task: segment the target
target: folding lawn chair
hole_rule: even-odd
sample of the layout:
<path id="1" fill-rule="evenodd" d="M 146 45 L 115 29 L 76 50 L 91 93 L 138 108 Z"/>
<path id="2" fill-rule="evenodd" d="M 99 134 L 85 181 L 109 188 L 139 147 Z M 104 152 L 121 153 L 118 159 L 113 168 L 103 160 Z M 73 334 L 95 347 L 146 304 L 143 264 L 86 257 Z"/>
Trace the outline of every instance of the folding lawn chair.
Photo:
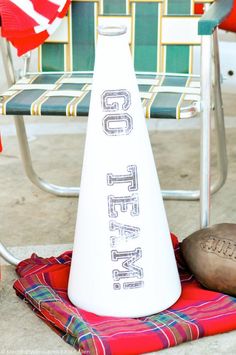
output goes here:
<path id="1" fill-rule="evenodd" d="M 188 119 L 200 113 L 201 120 L 200 189 L 192 190 L 162 190 L 165 199 L 188 200 L 200 200 L 201 227 L 209 225 L 210 196 L 224 184 L 227 173 L 227 165 L 224 123 L 220 83 L 220 75 L 217 33 L 217 27 L 230 11 L 233 0 L 217 0 L 211 5 L 212 1 L 176 0 L 74 0 L 59 29 L 39 48 L 39 73 L 28 73 L 28 56 L 25 61 L 24 75 L 15 84 L 15 74 L 9 44 L 2 42 L 2 52 L 9 83 L 14 84 L 0 96 L 0 115 L 13 115 L 23 163 L 27 175 L 31 181 L 41 189 L 60 196 L 78 196 L 80 187 L 67 187 L 55 185 L 44 180 L 37 175 L 33 167 L 24 122 L 23 116 L 87 116 L 89 107 L 98 25 L 116 25 L 125 24 L 128 30 L 130 45 L 145 115 L 151 119 Z M 214 115 L 218 162 L 218 179 L 211 184 L 210 154 L 211 110 Z M 201 45 L 201 63 L 200 76 L 193 73 L 193 60 L 198 50 Z M 204 3 L 206 11 L 202 17 L 194 14 L 195 3 Z M 2 253 L 8 252 L 3 248 Z"/>

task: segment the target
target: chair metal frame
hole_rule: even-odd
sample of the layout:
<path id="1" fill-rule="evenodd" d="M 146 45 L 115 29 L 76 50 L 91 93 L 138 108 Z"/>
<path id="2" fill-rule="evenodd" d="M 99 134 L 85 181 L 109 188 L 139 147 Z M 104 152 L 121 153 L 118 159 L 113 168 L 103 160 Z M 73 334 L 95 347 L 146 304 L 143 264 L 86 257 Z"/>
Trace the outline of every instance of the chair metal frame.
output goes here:
<path id="1" fill-rule="evenodd" d="M 213 35 L 202 35 L 201 40 L 201 126 L 200 151 L 200 189 L 194 190 L 162 190 L 163 198 L 169 200 L 200 200 L 200 228 L 208 226 L 210 222 L 210 203 L 211 195 L 220 189 L 226 181 L 227 173 L 227 158 L 225 134 L 223 107 L 221 92 L 219 55 L 217 32 L 217 27 L 213 30 Z M 23 116 L 15 116 L 14 119 L 22 162 L 27 176 L 31 182 L 42 190 L 53 194 L 57 196 L 68 197 L 77 197 L 80 191 L 79 187 L 71 187 L 54 185 L 38 176 L 33 167 L 29 144 L 28 143 L 25 125 Z M 16 78 L 9 43 L 0 38 L 0 48 L 2 53 L 6 75 L 9 86 L 16 82 Z M 211 142 L 211 114 L 212 110 L 214 114 L 214 122 L 216 137 L 216 142 L 218 169 L 218 179 L 211 184 L 211 154 L 210 150 Z M 8 262 L 15 265 L 20 261 L 12 255 L 5 246 L 0 243 L 0 255 Z M 24 72 L 28 72 L 29 57 L 25 56 Z M 213 88 L 212 85 L 212 77 L 213 79 Z"/>

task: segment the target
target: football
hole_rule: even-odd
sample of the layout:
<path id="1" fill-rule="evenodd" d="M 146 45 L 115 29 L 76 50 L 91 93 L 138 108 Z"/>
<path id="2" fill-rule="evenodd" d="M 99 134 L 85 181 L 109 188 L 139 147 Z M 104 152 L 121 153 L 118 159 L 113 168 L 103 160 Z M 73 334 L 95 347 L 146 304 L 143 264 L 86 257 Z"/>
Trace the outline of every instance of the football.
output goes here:
<path id="1" fill-rule="evenodd" d="M 210 290 L 218 291 L 224 293 L 234 296 L 236 296 L 236 224 L 226 223 L 218 224 L 199 230 L 188 236 L 181 244 L 181 251 L 186 263 L 190 270 L 199 282 L 205 287 Z"/>

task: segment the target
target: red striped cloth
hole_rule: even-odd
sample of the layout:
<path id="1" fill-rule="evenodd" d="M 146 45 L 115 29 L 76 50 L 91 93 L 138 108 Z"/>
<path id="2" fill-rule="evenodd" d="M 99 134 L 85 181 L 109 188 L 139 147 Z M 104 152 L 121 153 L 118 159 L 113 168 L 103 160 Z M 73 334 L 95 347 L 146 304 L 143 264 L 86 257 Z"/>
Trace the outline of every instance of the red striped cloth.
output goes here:
<path id="1" fill-rule="evenodd" d="M 225 332 L 236 329 L 236 298 L 223 294 L 206 290 L 201 286 L 187 270 L 181 255 L 177 238 L 172 235 L 173 242 L 182 285 L 182 294 L 178 301 L 170 308 L 157 314 L 140 318 L 126 318 L 102 317 L 82 310 L 72 305 L 67 296 L 67 288 L 71 257 L 71 252 L 66 252 L 59 257 L 41 258 L 34 254 L 31 258 L 21 262 L 17 267 L 17 271 L 20 277 L 14 284 L 17 295 L 25 300 L 31 307 L 35 313 L 66 341 L 84 354 L 99 355 L 130 355 L 141 354 L 175 346 L 179 344 L 206 336 Z"/>
<path id="2" fill-rule="evenodd" d="M 65 16 L 71 1 L 72 0 L 0 0 L 0 13 L 2 28 L 2 36 L 11 42 L 18 50 L 18 55 L 22 55 L 28 51 L 35 48 L 41 44 L 53 33 L 60 23 L 62 18 Z"/>

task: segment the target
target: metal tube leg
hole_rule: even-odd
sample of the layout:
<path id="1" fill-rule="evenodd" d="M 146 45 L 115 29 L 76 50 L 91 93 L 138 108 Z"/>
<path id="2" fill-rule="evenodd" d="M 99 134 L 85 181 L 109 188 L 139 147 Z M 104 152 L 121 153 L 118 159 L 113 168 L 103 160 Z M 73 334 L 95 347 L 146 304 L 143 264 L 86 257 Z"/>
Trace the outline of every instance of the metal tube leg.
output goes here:
<path id="1" fill-rule="evenodd" d="M 212 44 L 210 36 L 202 36 L 201 63 L 201 103 L 202 107 L 201 128 L 201 136 L 200 169 L 200 224 L 201 228 L 208 226 L 210 222 L 210 183 L 211 179 L 210 172 L 210 145 L 211 123 L 210 115 L 211 115 L 211 49 L 211 44 Z"/>
<path id="2" fill-rule="evenodd" d="M 13 265 L 17 265 L 21 260 L 15 257 L 0 241 L 0 257 L 1 257 L 9 263 Z"/>
<path id="3" fill-rule="evenodd" d="M 28 144 L 26 131 L 23 116 L 16 116 L 14 119 L 16 128 L 18 141 L 22 160 L 25 172 L 30 181 L 42 190 L 58 196 L 75 197 L 79 196 L 80 187 L 64 187 L 56 185 L 49 183 L 38 176 L 33 169 L 30 151 L 29 144 Z M 162 190 L 162 195 L 164 199 L 171 200 L 199 200 L 200 194 L 200 190 Z"/>
<path id="4" fill-rule="evenodd" d="M 225 133 L 224 118 L 222 97 L 221 93 L 220 74 L 219 52 L 218 43 L 217 28 L 213 34 L 213 44 L 214 76 L 215 80 L 213 90 L 215 106 L 214 115 L 215 123 L 216 145 L 217 150 L 218 172 L 218 177 L 216 181 L 212 182 L 210 188 L 211 194 L 213 194 L 219 190 L 224 184 L 226 180 L 227 174 L 227 161 L 226 142 Z M 162 190 L 162 195 L 164 199 L 169 200 L 200 200 L 200 190 Z M 209 72 L 208 80 L 211 80 Z M 201 146 L 203 150 L 203 146 L 201 145 Z M 205 72 L 205 68 L 203 71 Z"/>
<path id="5" fill-rule="evenodd" d="M 213 91 L 215 106 L 214 114 L 215 126 L 216 144 L 217 152 L 218 174 L 217 180 L 211 183 L 210 190 L 212 195 L 213 194 L 218 191 L 224 184 L 226 180 L 227 174 L 227 165 L 228 167 L 227 159 L 226 142 L 224 120 L 223 105 L 221 92 L 220 75 L 219 50 L 218 46 L 218 42 L 217 29 L 213 32 L 213 43 L 214 77 L 215 81 L 214 82 Z M 162 190 L 162 194 L 165 199 L 170 200 L 196 200 L 200 199 L 200 190 Z"/>
<path id="6" fill-rule="evenodd" d="M 17 134 L 18 141 L 20 149 L 21 155 L 22 160 L 25 172 L 30 181 L 42 190 L 58 196 L 76 197 L 79 195 L 80 187 L 64 187 L 56 185 L 49 183 L 38 176 L 37 175 L 33 168 L 32 163 L 29 145 L 27 140 L 27 136 L 25 128 L 24 120 L 22 116 L 16 116 L 15 119 L 15 123 Z M 169 200 L 199 200 L 200 196 L 200 190 L 162 190 L 162 195 L 164 199 Z"/>
<path id="7" fill-rule="evenodd" d="M 2 55 L 3 63 L 4 67 L 4 71 L 6 76 L 8 86 L 9 86 L 15 83 L 16 79 L 13 65 L 11 52 L 10 49 L 9 44 L 5 39 L 0 36 L 0 47 Z"/>
<path id="8" fill-rule="evenodd" d="M 36 174 L 33 168 L 32 163 L 27 137 L 24 121 L 22 115 L 14 117 L 17 134 L 20 151 L 23 164 L 26 174 L 32 183 L 34 183 L 36 186 L 45 191 L 59 196 L 65 196 L 74 197 L 79 195 L 79 187 L 65 187 L 56 185 L 49 183 L 38 176 Z"/>
<path id="9" fill-rule="evenodd" d="M 223 104 L 221 92 L 220 73 L 219 49 L 218 46 L 218 34 L 216 29 L 213 34 L 213 45 L 214 75 L 214 79 L 215 79 L 213 92 L 214 96 L 214 104 L 215 108 L 214 115 L 215 125 L 216 139 L 217 155 L 218 161 L 219 175 L 216 188 L 217 190 L 222 187 L 226 180 L 227 176 L 227 170 L 228 166 L 227 157 L 226 142 L 224 120 Z"/>

